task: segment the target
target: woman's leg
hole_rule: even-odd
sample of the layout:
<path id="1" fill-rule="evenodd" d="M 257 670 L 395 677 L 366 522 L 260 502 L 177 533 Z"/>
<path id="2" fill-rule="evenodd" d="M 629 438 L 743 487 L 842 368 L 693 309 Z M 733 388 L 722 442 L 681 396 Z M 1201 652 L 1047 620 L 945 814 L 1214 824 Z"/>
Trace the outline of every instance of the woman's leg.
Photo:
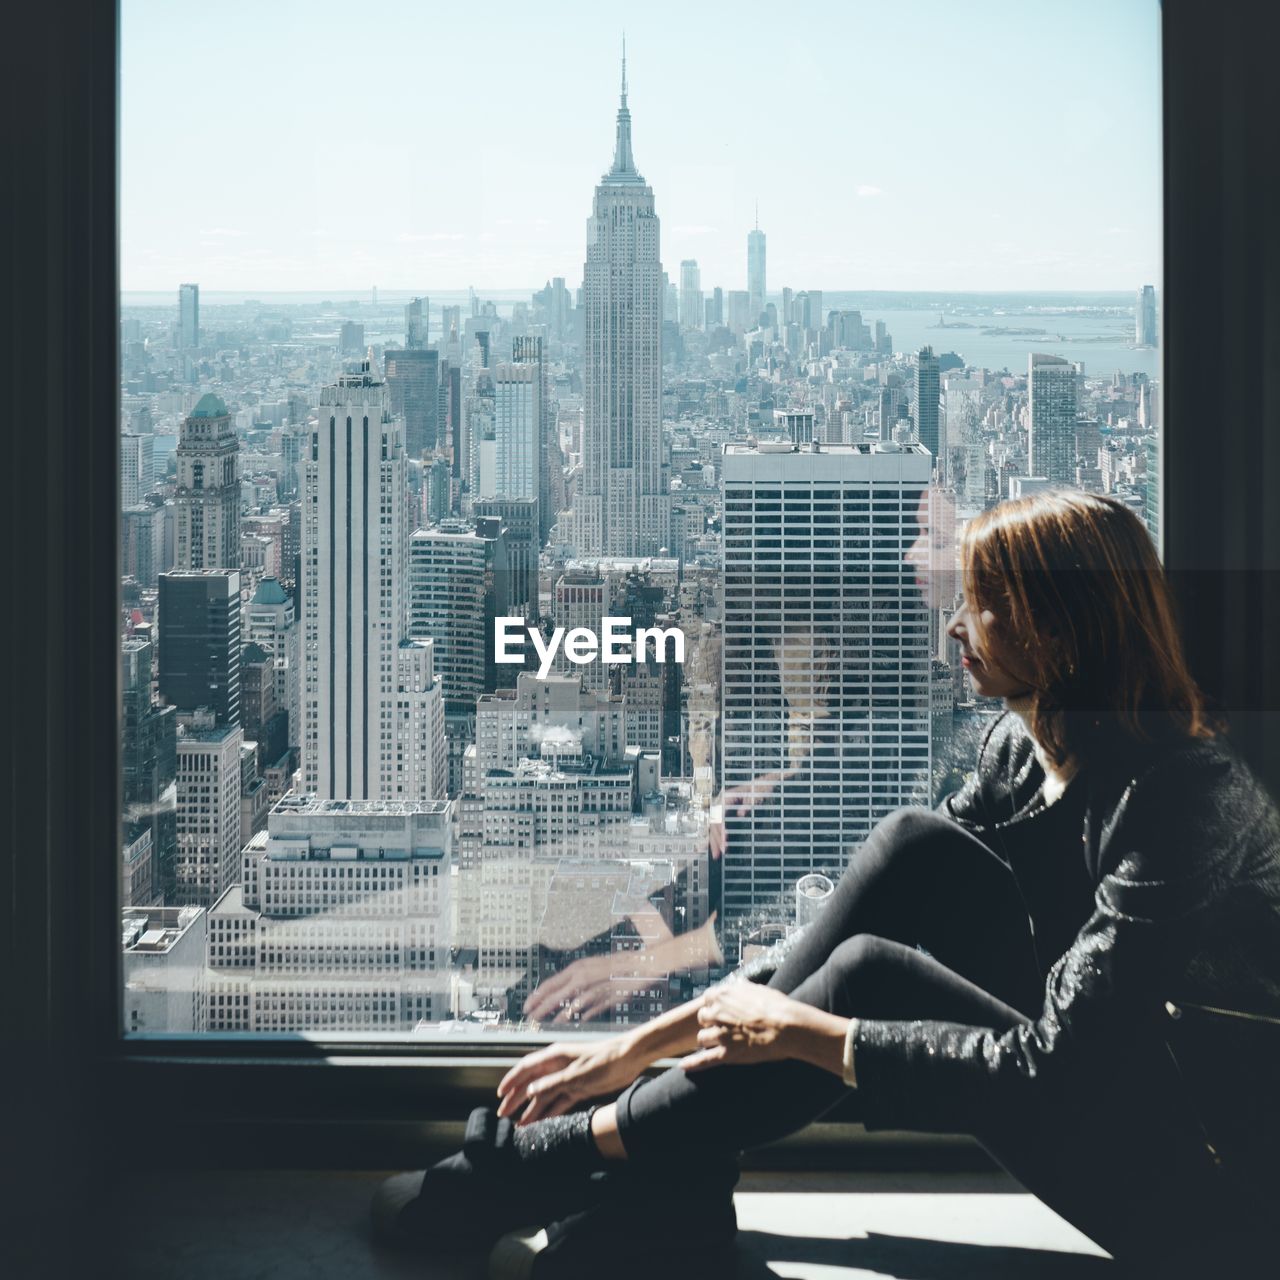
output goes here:
<path id="1" fill-rule="evenodd" d="M 1009 869 L 981 842 L 955 823 L 928 809 L 899 809 L 878 824 L 842 876 L 829 903 L 773 975 L 769 985 L 836 1014 L 897 1019 L 934 1018 L 1005 1027 L 1038 1010 L 1042 991 L 1025 908 Z M 737 1151 L 795 1131 L 850 1095 L 838 1079 L 806 1064 L 787 1062 L 755 1067 L 725 1067 L 688 1075 L 677 1067 L 652 1080 L 642 1078 L 624 1091 L 615 1104 L 617 1132 L 628 1156 L 705 1142 Z"/>
<path id="2" fill-rule="evenodd" d="M 750 1066 L 722 1066 L 689 1074 L 676 1066 L 653 1080 L 641 1079 L 624 1091 L 615 1104 L 617 1128 L 628 1159 L 661 1163 L 685 1155 L 734 1152 L 766 1143 L 802 1128 L 851 1095 L 838 1077 L 806 1063 L 787 1061 Z M 934 1019 L 1005 1028 L 1024 1020 L 1023 1014 L 933 958 L 904 943 L 864 934 L 841 942 L 820 967 L 791 992 L 795 998 L 838 1015 L 874 1017 L 897 1020 Z"/>
<path id="3" fill-rule="evenodd" d="M 842 875 L 829 902 L 770 979 L 769 985 L 790 993 L 822 966 L 841 942 L 864 933 L 921 948 L 972 983 L 1027 1014 L 1038 1013 L 1043 996 L 1026 910 L 1011 872 L 986 845 L 956 823 L 926 808 L 905 808 L 889 815 L 873 829 Z"/>

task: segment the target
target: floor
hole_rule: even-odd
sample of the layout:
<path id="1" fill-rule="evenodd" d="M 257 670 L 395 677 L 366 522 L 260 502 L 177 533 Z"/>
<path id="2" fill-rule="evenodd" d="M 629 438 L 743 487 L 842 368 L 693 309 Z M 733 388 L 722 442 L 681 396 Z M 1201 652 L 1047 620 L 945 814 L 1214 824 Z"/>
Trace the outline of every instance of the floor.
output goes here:
<path id="1" fill-rule="evenodd" d="M 736 1196 L 740 1226 L 741 1280 L 859 1280 L 864 1277 L 898 1277 L 904 1280 L 1118 1280 L 1117 1270 L 1087 1239 L 1001 1174 L 745 1174 Z M 366 1205 L 381 1175 L 322 1173 L 200 1173 L 169 1177 L 154 1169 L 131 1177 L 118 1189 L 118 1271 L 134 1280 L 410 1280 L 477 1280 L 475 1273 L 374 1252 L 366 1236 Z"/>

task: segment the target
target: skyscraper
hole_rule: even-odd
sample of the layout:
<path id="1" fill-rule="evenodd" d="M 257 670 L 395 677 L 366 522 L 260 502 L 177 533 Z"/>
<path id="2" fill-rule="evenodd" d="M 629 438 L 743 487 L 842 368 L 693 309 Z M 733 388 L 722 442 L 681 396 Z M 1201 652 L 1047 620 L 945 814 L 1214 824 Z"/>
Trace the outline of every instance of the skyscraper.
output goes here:
<path id="1" fill-rule="evenodd" d="M 287 744 L 297 747 L 301 737 L 301 671 L 300 630 L 296 622 L 294 601 L 276 579 L 265 577 L 259 584 L 245 611 L 245 641 L 260 646 L 273 660 L 277 704 L 288 716 Z"/>
<path id="2" fill-rule="evenodd" d="M 418 459 L 425 452 L 438 448 L 439 356 L 437 350 L 411 346 L 406 349 L 386 351 L 383 359 L 392 415 L 403 418 L 406 450 L 410 458 Z"/>
<path id="3" fill-rule="evenodd" d="M 474 712 L 476 697 L 497 687 L 493 645 L 493 618 L 507 613 L 505 550 L 493 519 L 485 519 L 477 531 L 461 520 L 443 521 L 439 527 L 415 531 L 409 542 L 408 578 L 410 634 L 417 639 L 433 639 L 435 666 L 442 678 L 446 712 Z"/>
<path id="4" fill-rule="evenodd" d="M 685 328 L 701 328 L 703 323 L 703 298 L 700 281 L 700 272 L 697 261 L 691 259 L 681 261 L 680 298 L 680 325 Z"/>
<path id="5" fill-rule="evenodd" d="M 555 516 L 552 493 L 554 473 L 562 469 L 562 457 L 555 429 L 555 421 L 549 386 L 545 339 L 540 336 L 517 336 L 513 341 L 513 364 L 532 367 L 537 406 L 538 435 L 534 458 L 536 471 L 537 525 L 537 545 L 534 549 L 535 567 L 537 554 L 545 543 Z"/>
<path id="6" fill-rule="evenodd" d="M 189 350 L 197 349 L 200 345 L 199 300 L 199 285 L 194 283 L 184 283 L 179 286 L 179 344 L 182 349 Z"/>
<path id="7" fill-rule="evenodd" d="M 766 235 L 758 226 L 758 213 L 756 225 L 747 235 L 747 277 L 751 328 L 755 327 L 764 308 L 766 296 Z"/>
<path id="8" fill-rule="evenodd" d="M 660 233 L 653 192 L 635 168 L 624 56 L 621 101 L 617 115 L 615 153 L 612 166 L 597 186 L 588 230 L 584 282 L 584 414 L 583 475 L 572 523 L 573 539 L 580 554 L 644 555 L 657 553 L 668 537 L 669 504 L 662 464 L 661 401 L 661 335 L 664 301 L 659 247 Z"/>
<path id="9" fill-rule="evenodd" d="M 239 569 L 241 561 L 240 534 L 240 488 L 238 470 L 239 441 L 228 408 L 216 394 L 205 394 L 182 424 L 176 453 L 177 485 L 175 500 L 175 536 L 174 561 L 176 569 Z"/>
<path id="10" fill-rule="evenodd" d="M 1029 475 L 1044 478 L 1054 485 L 1070 485 L 1074 483 L 1076 408 L 1076 374 L 1071 362 L 1050 354 L 1031 353 L 1029 357 L 1028 394 L 1030 409 L 1029 442 Z"/>
<path id="11" fill-rule="evenodd" d="M 940 464 L 940 381 L 939 360 L 929 345 L 918 351 L 915 372 L 915 403 L 917 439 L 933 455 L 935 470 Z"/>
<path id="12" fill-rule="evenodd" d="M 348 320 L 342 322 L 339 332 L 339 352 L 344 355 L 357 355 L 365 351 L 364 330 L 364 324 Z"/>
<path id="13" fill-rule="evenodd" d="M 120 502 L 122 508 L 137 506 L 155 484 L 154 435 L 133 434 L 125 432 L 121 436 L 121 473 Z"/>
<path id="14" fill-rule="evenodd" d="M 150 888 L 158 900 L 171 893 L 174 885 L 176 778 L 176 708 L 152 703 L 152 643 L 134 639 L 122 643 L 122 703 L 121 732 L 122 798 L 126 831 L 143 825 L 150 830 Z"/>
<path id="15" fill-rule="evenodd" d="M 400 718 L 397 714 L 400 650 L 407 635 L 406 569 L 409 536 L 406 463 L 402 429 L 389 413 L 387 389 L 365 363 L 359 371 L 341 376 L 336 384 L 322 388 L 303 481 L 304 728 L 302 742 L 304 789 L 332 799 L 396 799 L 396 757 Z"/>
<path id="16" fill-rule="evenodd" d="M 425 348 L 428 340 L 429 326 L 429 299 L 422 297 L 415 297 L 405 306 L 405 327 L 406 331 L 405 344 L 406 348 L 413 350 Z"/>
<path id="17" fill-rule="evenodd" d="M 1138 291 L 1135 312 L 1135 343 L 1141 346 L 1155 346 L 1157 342 L 1157 317 L 1155 291 L 1153 285 L 1145 285 Z"/>
<path id="18" fill-rule="evenodd" d="M 728 843 L 723 872 L 724 911 L 731 942 L 747 919 L 793 910 L 795 881 L 813 870 L 839 875 L 852 849 L 887 812 L 910 803 L 927 802 L 930 761 L 930 662 L 928 604 L 904 559 L 924 532 L 919 522 L 931 469 L 926 453 L 914 446 L 845 444 L 809 446 L 762 442 L 758 446 L 726 444 L 722 461 L 724 508 L 724 633 L 722 744 L 726 795 L 772 776 L 759 801 L 746 814 L 726 815 Z"/>
<path id="19" fill-rule="evenodd" d="M 539 495 L 541 398 L 539 380 L 540 368 L 534 364 L 501 364 L 494 373 L 493 449 L 482 454 L 480 482 L 475 497 L 515 497 L 533 499 Z"/>
<path id="20" fill-rule="evenodd" d="M 159 691 L 163 700 L 185 714 L 207 707 L 218 726 L 239 724 L 241 625 L 240 572 L 234 569 L 177 570 L 160 576 L 158 601 Z"/>
<path id="21" fill-rule="evenodd" d="M 238 878 L 241 828 L 242 760 L 243 733 L 239 725 L 218 723 L 207 711 L 183 719 L 176 745 L 176 850 L 174 884 L 174 905 L 210 906 Z"/>

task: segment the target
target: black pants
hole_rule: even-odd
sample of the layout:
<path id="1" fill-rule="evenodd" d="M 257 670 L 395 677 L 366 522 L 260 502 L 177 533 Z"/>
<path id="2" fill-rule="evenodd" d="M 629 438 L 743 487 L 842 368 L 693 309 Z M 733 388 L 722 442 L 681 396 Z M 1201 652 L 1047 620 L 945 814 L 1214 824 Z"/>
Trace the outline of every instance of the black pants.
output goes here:
<path id="1" fill-rule="evenodd" d="M 1043 986 L 1023 901 L 1010 871 L 981 841 L 951 821 L 924 809 L 900 810 L 878 825 L 844 874 L 822 914 L 777 971 L 769 984 L 835 1015 L 900 1020 L 927 1019 L 1006 1029 L 1036 1016 L 1042 1007 Z M 1141 1260 L 1219 1250 L 1240 1234 L 1243 1212 L 1212 1170 L 1174 1068 L 1162 1046 L 1153 1045 L 1150 1055 L 1116 1062 L 1114 1076 L 1079 1081 L 1072 1091 L 986 1118 L 975 1138 L 1023 1185 L 1115 1256 Z M 803 1062 L 787 1061 L 749 1066 L 725 1066 L 687 1074 L 678 1067 L 632 1085 L 618 1098 L 618 1129 L 631 1160 L 664 1160 L 705 1150 L 740 1151 L 799 1130 L 840 1102 L 857 1103 L 838 1077 Z"/>

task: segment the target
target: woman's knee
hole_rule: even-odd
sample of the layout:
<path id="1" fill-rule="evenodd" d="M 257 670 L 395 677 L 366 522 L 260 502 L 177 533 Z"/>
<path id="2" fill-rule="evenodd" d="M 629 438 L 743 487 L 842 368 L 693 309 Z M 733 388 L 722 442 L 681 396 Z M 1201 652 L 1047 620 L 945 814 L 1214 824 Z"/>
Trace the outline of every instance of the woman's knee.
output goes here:
<path id="1" fill-rule="evenodd" d="M 931 809 L 919 806 L 908 806 L 893 811 L 884 817 L 873 830 L 874 835 L 896 847 L 904 847 L 925 844 L 932 844 L 940 838 L 945 838 L 956 834 L 957 828 L 953 821 Z"/>
<path id="2" fill-rule="evenodd" d="M 858 934 L 843 941 L 835 947 L 822 966 L 792 993 L 794 997 L 833 1013 L 845 1015 L 858 1011 L 866 996 L 885 986 L 889 976 L 899 964 L 903 945 L 876 935 Z"/>

